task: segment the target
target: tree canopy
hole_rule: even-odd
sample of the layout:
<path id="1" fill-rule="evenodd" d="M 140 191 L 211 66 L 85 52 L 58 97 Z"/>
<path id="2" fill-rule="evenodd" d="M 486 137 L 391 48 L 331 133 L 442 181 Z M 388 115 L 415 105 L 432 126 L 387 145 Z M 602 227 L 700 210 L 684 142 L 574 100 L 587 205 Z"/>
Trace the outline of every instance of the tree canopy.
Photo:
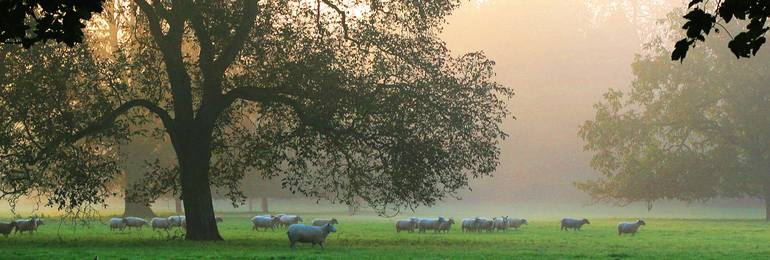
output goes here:
<path id="1" fill-rule="evenodd" d="M 686 32 L 685 37 L 677 42 L 670 59 L 683 61 L 691 47 L 695 46 L 699 42 L 703 42 L 712 31 L 719 33 L 721 28 L 727 32 L 731 39 L 727 45 L 734 55 L 739 58 L 743 57 L 747 58 L 757 54 L 762 45 L 767 41 L 765 34 L 770 28 L 765 25 L 770 14 L 770 2 L 766 1 L 746 0 L 727 0 L 712 2 L 701 0 L 691 0 L 688 5 L 689 12 L 684 16 L 685 22 L 681 28 Z M 722 23 L 729 23 L 735 20 L 746 21 L 744 29 L 733 36 Z M 714 6 L 713 13 L 707 10 Z"/>
<path id="2" fill-rule="evenodd" d="M 6 0 L 0 2 L 0 42 L 16 44 L 22 44 L 26 49 L 38 42 L 44 42 L 48 40 L 52 40 L 65 43 L 70 46 L 83 41 L 84 35 L 85 22 L 91 18 L 93 14 L 102 12 L 104 0 L 58 0 L 54 1 L 44 0 Z"/>
<path id="3" fill-rule="evenodd" d="M 279 180 L 290 191 L 346 204 L 360 198 L 381 212 L 432 204 L 466 186 L 470 178 L 490 175 L 499 163 L 499 141 L 506 136 L 499 125 L 508 114 L 505 103 L 513 91 L 494 81 L 494 63 L 478 52 L 453 56 L 439 36 L 446 18 L 461 1 L 358 1 L 336 0 L 262 1 L 124 1 L 111 17 L 125 17 L 120 30 L 126 31 L 113 57 L 100 61 L 90 58 L 89 42 L 75 49 L 50 52 L 45 48 L 61 48 L 54 45 L 34 47 L 28 52 L 12 52 L 2 58 L 15 60 L 6 75 L 13 75 L 3 82 L 2 108 L 1 168 L 14 170 L 0 172 L 4 196 L 34 192 L 53 194 L 51 204 L 67 207 L 100 202 L 110 192 L 99 187 L 116 176 L 115 158 L 109 154 L 117 139 L 148 133 L 171 140 L 177 159 L 176 165 L 155 167 L 143 182 L 144 193 L 150 196 L 180 190 L 188 222 L 187 239 L 200 240 L 220 239 L 213 214 L 211 186 L 227 187 L 235 201 L 239 195 L 238 182 L 251 171 Z M 159 120 L 163 128 L 147 132 L 133 126 L 147 120 Z M 64 71 L 49 76 L 57 65 Z"/>
<path id="4" fill-rule="evenodd" d="M 689 51 L 688 62 L 682 65 L 670 62 L 665 44 L 668 39 L 660 38 L 647 45 L 643 55 L 639 55 L 632 66 L 635 77 L 629 91 L 611 90 L 604 95 L 604 102 L 596 104 L 596 117 L 581 126 L 579 134 L 587 143 L 585 149 L 594 153 L 591 166 L 602 173 L 602 177 L 596 180 L 578 183 L 578 187 L 586 191 L 599 201 L 610 201 L 625 204 L 638 201 L 646 202 L 651 207 L 654 201 L 672 199 L 691 201 L 719 197 L 760 197 L 770 204 L 770 123 L 770 93 L 766 85 L 770 80 L 767 74 L 770 64 L 765 55 L 758 59 L 738 60 L 727 49 L 719 47 L 730 39 L 723 37 L 710 37 L 703 47 Z"/>

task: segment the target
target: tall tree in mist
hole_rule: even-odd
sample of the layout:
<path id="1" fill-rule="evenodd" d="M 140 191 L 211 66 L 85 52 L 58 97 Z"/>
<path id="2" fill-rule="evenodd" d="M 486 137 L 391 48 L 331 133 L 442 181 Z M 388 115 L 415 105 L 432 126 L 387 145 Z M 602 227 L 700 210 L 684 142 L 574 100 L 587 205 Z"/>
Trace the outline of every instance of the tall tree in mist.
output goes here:
<path id="1" fill-rule="evenodd" d="M 730 39 L 712 37 L 702 46 L 691 51 L 685 64 L 671 63 L 668 50 L 665 46 L 668 39 L 659 39 L 647 45 L 643 55 L 638 56 L 632 67 L 635 78 L 629 92 L 611 90 L 605 94 L 605 101 L 595 105 L 597 116 L 580 127 L 579 135 L 587 142 L 585 149 L 595 154 L 590 164 L 604 175 L 597 180 L 578 183 L 578 187 L 601 201 L 612 201 L 624 204 L 637 201 L 647 202 L 650 207 L 654 201 L 672 199 L 689 201 L 720 197 L 759 197 L 765 201 L 767 209 L 766 217 L 770 221 L 770 115 L 770 76 L 766 73 L 770 68 L 770 61 L 766 55 L 750 60 L 737 60 L 729 50 L 721 47 Z M 671 16 L 672 22 L 677 20 L 676 16 Z"/>
<path id="2" fill-rule="evenodd" d="M 120 8 L 126 12 L 135 12 L 144 26 L 137 28 L 136 44 L 150 45 L 114 59 L 119 66 L 89 68 L 71 76 L 71 82 L 44 82 L 25 74 L 24 60 L 18 60 L 18 71 L 5 73 L 14 77 L 31 77 L 25 82 L 3 84 L 0 150 L 1 185 L 5 194 L 27 194 L 33 192 L 49 195 L 53 204 L 68 208 L 101 201 L 109 193 L 101 187 L 116 176 L 115 156 L 107 156 L 117 136 L 132 136 L 143 131 L 130 127 L 137 121 L 159 119 L 164 127 L 151 133 L 166 135 L 171 141 L 179 164 L 150 171 L 141 188 L 150 196 L 180 190 L 188 223 L 187 240 L 221 240 L 214 218 L 211 186 L 227 187 L 234 200 L 239 196 L 238 183 L 248 171 L 279 178 L 283 186 L 291 191 L 348 204 L 358 197 L 381 212 L 432 203 L 466 186 L 469 178 L 491 174 L 500 161 L 498 143 L 505 135 L 499 125 L 508 114 L 504 102 L 513 92 L 493 81 L 493 63 L 480 53 L 452 56 L 439 36 L 446 17 L 461 1 L 357 1 L 349 0 L 247 1 L 135 1 L 136 8 Z M 62 56 L 37 60 L 41 63 L 67 63 L 69 53 Z"/>

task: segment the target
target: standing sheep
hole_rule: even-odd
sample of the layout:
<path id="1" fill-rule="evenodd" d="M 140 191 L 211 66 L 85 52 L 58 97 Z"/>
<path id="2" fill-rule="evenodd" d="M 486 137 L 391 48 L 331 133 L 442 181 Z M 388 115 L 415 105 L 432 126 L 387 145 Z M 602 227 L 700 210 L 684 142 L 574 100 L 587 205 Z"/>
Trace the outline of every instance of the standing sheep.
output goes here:
<path id="1" fill-rule="evenodd" d="M 127 225 L 128 221 L 124 218 L 119 218 L 115 217 L 117 218 L 111 218 L 109 222 L 110 229 L 111 231 L 117 229 L 121 231 L 123 231 Z"/>
<path id="2" fill-rule="evenodd" d="M 494 229 L 497 231 L 507 231 L 508 225 L 508 216 L 503 216 L 505 217 L 497 217 L 493 219 L 493 223 Z"/>
<path id="3" fill-rule="evenodd" d="M 528 226 L 528 223 L 526 219 L 508 219 L 509 227 L 516 229 L 517 229 L 523 225 L 527 224 Z"/>
<path id="4" fill-rule="evenodd" d="M 473 232 L 478 230 L 480 221 L 481 221 L 479 217 L 476 217 L 472 218 L 466 218 L 462 220 L 461 227 L 462 232 Z"/>
<path id="5" fill-rule="evenodd" d="M 415 229 L 416 229 L 418 224 L 418 220 L 415 218 L 411 218 L 409 219 L 397 220 L 395 225 L 397 233 L 399 233 L 403 230 L 410 232 L 408 233 L 413 233 Z"/>
<path id="6" fill-rule="evenodd" d="M 482 231 L 492 232 L 494 229 L 494 221 L 490 219 L 484 218 L 479 218 L 479 222 L 477 231 L 481 232 Z"/>
<path id="7" fill-rule="evenodd" d="M 561 230 L 569 230 L 570 228 L 575 230 L 580 231 L 582 226 L 585 224 L 590 224 L 590 222 L 586 219 L 565 218 L 561 220 Z"/>
<path id="8" fill-rule="evenodd" d="M 283 215 L 279 217 L 279 222 L 281 226 L 283 226 L 287 227 L 294 224 L 297 224 L 304 221 L 303 220 L 301 217 L 294 215 Z"/>
<path id="9" fill-rule="evenodd" d="M 434 233 L 438 232 L 441 225 L 447 221 L 444 217 L 440 217 L 436 219 L 423 219 L 419 221 L 419 225 L 418 225 L 420 234 L 421 233 L 425 233 L 427 229 L 428 230 L 434 230 Z"/>
<path id="10" fill-rule="evenodd" d="M 259 228 L 264 228 L 265 232 L 269 227 L 272 231 L 279 222 L 279 217 L 275 216 L 272 217 L 268 216 L 256 216 L 251 219 L 251 221 L 253 225 L 253 230 L 259 231 Z"/>
<path id="11" fill-rule="evenodd" d="M 627 234 L 631 234 L 633 237 L 637 232 L 639 228 L 639 227 L 647 224 L 642 220 L 640 219 L 635 222 L 620 222 L 617 227 L 618 227 L 618 235 Z"/>
<path id="12" fill-rule="evenodd" d="M 148 224 L 148 221 L 144 220 L 146 219 L 135 217 L 125 217 L 127 227 L 130 229 L 135 228 L 141 229 L 143 226 Z"/>
<path id="13" fill-rule="evenodd" d="M 30 219 L 24 219 L 16 220 L 15 233 L 24 232 L 28 232 L 31 234 L 38 229 L 38 220 L 35 216 Z"/>
<path id="14" fill-rule="evenodd" d="M 287 233 L 290 244 L 290 249 L 295 249 L 297 242 L 317 244 L 323 249 L 323 245 L 328 234 L 332 232 L 336 232 L 336 228 L 332 224 L 327 224 L 320 227 L 312 226 L 301 224 L 294 224 L 289 226 Z"/>
<path id="15" fill-rule="evenodd" d="M 455 222 L 453 218 L 449 218 L 446 222 L 440 224 L 439 229 L 438 227 L 438 232 L 442 233 L 440 232 L 448 233 L 451 229 L 452 224 L 456 223 Z"/>
<path id="16" fill-rule="evenodd" d="M 152 218 L 150 222 L 151 226 L 153 230 L 160 229 L 169 230 L 172 226 L 171 222 L 167 219 L 169 218 Z"/>
<path id="17" fill-rule="evenodd" d="M 11 233 L 16 226 L 16 222 L 14 221 L 9 222 L 11 223 L 5 222 L 0 222 L 0 234 L 4 235 L 6 238 Z"/>
<path id="18" fill-rule="evenodd" d="M 313 220 L 312 225 L 315 226 L 322 226 L 326 224 L 330 224 L 334 225 L 339 224 L 338 220 L 335 218 L 331 218 L 333 219 L 317 219 Z"/>

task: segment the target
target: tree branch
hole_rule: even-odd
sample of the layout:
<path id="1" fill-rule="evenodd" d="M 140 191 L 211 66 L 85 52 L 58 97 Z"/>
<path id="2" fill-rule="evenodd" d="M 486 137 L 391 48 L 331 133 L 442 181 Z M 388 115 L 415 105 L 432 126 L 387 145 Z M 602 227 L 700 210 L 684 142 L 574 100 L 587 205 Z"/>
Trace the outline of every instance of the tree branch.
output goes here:
<path id="1" fill-rule="evenodd" d="M 36 157 L 39 159 L 49 153 L 54 149 L 62 144 L 71 144 L 76 142 L 81 139 L 112 127 L 117 117 L 125 113 L 132 108 L 143 107 L 155 114 L 161 119 L 166 130 L 173 139 L 174 127 L 174 122 L 170 115 L 162 108 L 153 103 L 148 100 L 142 99 L 136 99 L 125 103 L 108 113 L 104 115 L 98 120 L 92 123 L 87 127 L 68 136 L 62 136 L 47 144 L 45 148 L 40 151 Z"/>
<path id="2" fill-rule="evenodd" d="M 214 60 L 217 75 L 223 73 L 232 63 L 237 55 L 242 49 L 251 31 L 254 26 L 257 15 L 257 7 L 256 0 L 244 0 L 243 14 L 239 23 L 237 31 L 230 44 L 226 47 L 215 61 Z"/>
<path id="3" fill-rule="evenodd" d="M 162 49 L 165 47 L 165 37 L 160 26 L 160 21 L 157 14 L 154 9 L 149 3 L 144 0 L 135 0 L 136 3 L 142 11 L 147 17 L 151 34 L 155 40 L 157 45 Z"/>

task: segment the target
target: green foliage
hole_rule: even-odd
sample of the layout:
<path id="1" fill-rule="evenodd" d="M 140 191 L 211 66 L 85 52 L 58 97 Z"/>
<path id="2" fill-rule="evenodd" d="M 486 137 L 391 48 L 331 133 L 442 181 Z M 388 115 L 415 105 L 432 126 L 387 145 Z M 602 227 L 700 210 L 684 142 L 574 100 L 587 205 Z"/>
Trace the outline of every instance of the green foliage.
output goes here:
<path id="1" fill-rule="evenodd" d="M 289 250 L 285 230 L 258 232 L 250 230 L 247 216 L 225 215 L 220 227 L 223 234 L 231 239 L 221 242 L 187 242 L 176 240 L 166 240 L 165 232 L 139 231 L 110 232 L 107 226 L 98 223 L 86 228 L 75 229 L 67 223 L 58 229 L 56 224 L 42 226 L 35 235 L 10 236 L 0 246 L 6 258 L 41 259 L 90 259 L 96 256 L 100 258 L 154 259 L 223 258 L 233 259 L 272 258 L 323 259 L 437 259 L 458 258 L 477 259 L 481 258 L 550 259 L 703 259 L 726 258 L 757 259 L 766 257 L 770 251 L 764 244 L 770 237 L 766 222 L 741 220 L 699 220 L 645 219 L 647 223 L 636 236 L 618 236 L 615 226 L 620 219 L 591 219 L 592 224 L 577 232 L 559 231 L 558 219 L 536 219 L 520 230 L 488 234 L 461 233 L 456 226 L 447 234 L 394 233 L 392 221 L 367 217 L 337 217 L 340 221 L 338 232 L 329 236 L 324 250 L 303 243 L 294 251 Z M 307 219 L 332 217 L 325 215 L 308 215 Z"/>
<path id="2" fill-rule="evenodd" d="M 725 42 L 725 38 L 710 38 L 708 43 L 690 52 L 688 63 L 681 65 L 669 61 L 663 38 L 647 45 L 643 55 L 638 56 L 632 67 L 635 78 L 628 92 L 612 90 L 605 94 L 605 101 L 595 105 L 596 117 L 581 126 L 579 134 L 587 143 L 584 149 L 595 153 L 590 165 L 602 173 L 601 179 L 578 183 L 578 187 L 586 191 L 599 201 L 612 201 L 624 204 L 636 201 L 651 203 L 656 200 L 675 199 L 690 201 L 721 196 L 733 197 L 748 196 L 765 197 L 770 191 L 770 173 L 767 169 L 770 164 L 770 94 L 766 85 L 770 63 L 764 58 L 738 61 L 728 52 L 718 47 Z"/>
<path id="3" fill-rule="evenodd" d="M 48 40 L 52 40 L 65 43 L 70 46 L 83 41 L 85 22 L 90 19 L 94 13 L 102 12 L 104 0 L 59 0 L 55 1 L 39 0 L 5 0 L 0 3 L 0 42 L 22 44 L 26 49 L 38 42 L 44 42 Z"/>
<path id="4" fill-rule="evenodd" d="M 730 40 L 728 47 L 737 58 L 745 57 L 747 58 L 756 55 L 761 46 L 765 44 L 766 40 L 765 34 L 770 28 L 766 24 L 767 19 L 770 15 L 770 2 L 766 1 L 738 0 L 731 0 L 717 1 L 715 10 L 712 14 L 706 10 L 708 6 L 708 1 L 698 0 L 691 0 L 688 6 L 689 12 L 683 17 L 686 21 L 682 27 L 686 32 L 686 37 L 677 42 L 671 56 L 671 60 L 676 60 L 683 61 L 690 47 L 695 45 L 698 41 L 702 42 L 706 40 L 706 36 L 712 31 L 719 32 L 717 25 L 724 27 L 719 23 L 718 18 L 726 23 L 730 23 L 733 19 L 749 21 L 746 25 L 745 30 L 741 31 Z"/>

